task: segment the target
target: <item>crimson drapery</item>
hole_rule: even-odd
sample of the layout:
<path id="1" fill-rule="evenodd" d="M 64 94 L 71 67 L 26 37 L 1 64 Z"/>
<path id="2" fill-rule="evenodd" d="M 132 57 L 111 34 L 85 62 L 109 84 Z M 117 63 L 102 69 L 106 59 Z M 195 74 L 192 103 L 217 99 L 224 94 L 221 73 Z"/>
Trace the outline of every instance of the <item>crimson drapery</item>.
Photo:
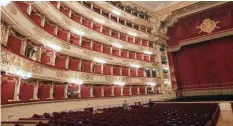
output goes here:
<path id="1" fill-rule="evenodd" d="M 91 62 L 89 61 L 82 61 L 82 71 L 85 72 L 91 72 L 91 67 L 90 69 L 91 65 Z"/>
<path id="2" fill-rule="evenodd" d="M 121 50 L 121 57 L 123 57 L 127 58 L 128 57 L 127 53 L 128 55 L 128 51 L 126 50 Z"/>
<path id="3" fill-rule="evenodd" d="M 140 94 L 145 94 L 145 87 L 139 87 L 139 90 Z"/>
<path id="4" fill-rule="evenodd" d="M 107 54 L 111 54 L 111 47 L 107 45 L 103 45 L 103 53 Z"/>
<path id="5" fill-rule="evenodd" d="M 140 77 L 144 77 L 144 72 L 145 72 L 144 68 L 139 68 L 138 71 L 138 76 Z"/>
<path id="6" fill-rule="evenodd" d="M 62 69 L 66 68 L 66 62 L 67 56 L 60 54 L 56 53 L 55 64 L 55 66 L 59 68 L 64 68 Z"/>
<path id="7" fill-rule="evenodd" d="M 56 1 L 50 1 L 51 4 L 55 7 L 57 7 L 58 2 Z"/>
<path id="8" fill-rule="evenodd" d="M 115 56 L 120 56 L 120 50 L 117 48 L 112 48 L 112 54 Z"/>
<path id="9" fill-rule="evenodd" d="M 93 29 L 98 32 L 101 32 L 101 25 L 97 23 L 93 23 Z"/>
<path id="10" fill-rule="evenodd" d="M 82 47 L 84 48 L 91 49 L 91 41 L 92 40 L 83 38 L 82 41 Z"/>
<path id="11" fill-rule="evenodd" d="M 117 86 L 115 86 L 114 89 L 114 95 L 117 96 L 121 96 L 121 87 Z"/>
<path id="12" fill-rule="evenodd" d="M 35 82 L 31 82 L 21 81 L 20 89 L 19 98 L 21 101 L 28 101 L 32 99 L 33 97 L 34 83 Z"/>
<path id="13" fill-rule="evenodd" d="M 19 7 L 23 12 L 27 13 L 28 5 L 26 2 L 22 1 L 15 1 L 17 5 L 18 7 L 19 5 Z"/>
<path id="14" fill-rule="evenodd" d="M 122 67 L 122 75 L 125 76 L 129 76 L 129 74 L 128 69 L 130 69 L 126 67 Z"/>
<path id="15" fill-rule="evenodd" d="M 4 103 L 8 102 L 8 100 L 13 100 L 14 96 L 14 92 L 15 88 L 16 80 L 14 76 L 2 75 L 1 82 L 1 102 Z"/>
<path id="16" fill-rule="evenodd" d="M 148 61 L 149 62 L 150 61 L 149 56 L 150 58 L 150 55 L 144 54 L 144 61 Z"/>
<path id="17" fill-rule="evenodd" d="M 135 38 L 135 44 L 141 45 L 141 41 L 143 41 L 139 38 Z"/>
<path id="18" fill-rule="evenodd" d="M 104 64 L 103 67 L 103 74 L 110 75 L 112 75 L 112 71 L 111 68 L 112 70 L 112 65 L 106 64 Z"/>
<path id="19" fill-rule="evenodd" d="M 118 35 L 119 33 L 116 31 L 112 31 L 112 37 L 119 39 L 117 38 L 119 38 Z"/>
<path id="20" fill-rule="evenodd" d="M 127 86 L 123 87 L 123 92 L 124 96 L 129 96 L 130 92 L 130 87 L 125 87 Z"/>
<path id="21" fill-rule="evenodd" d="M 142 45 L 144 46 L 148 46 L 148 41 L 144 40 L 142 40 Z"/>
<path id="22" fill-rule="evenodd" d="M 178 88 L 186 89 L 205 88 L 209 89 L 210 88 L 222 88 L 233 87 L 233 71 L 232 67 L 233 61 L 231 54 L 233 54 L 233 36 L 229 36 L 227 37 L 211 40 L 204 42 L 187 46 L 182 47 L 179 51 L 175 52 L 173 52 L 173 61 L 176 74 L 175 74 L 177 78 Z"/>
<path id="23" fill-rule="evenodd" d="M 135 54 L 136 56 L 135 52 L 133 52 L 129 51 L 129 58 L 131 59 L 135 59 Z"/>
<path id="24" fill-rule="evenodd" d="M 136 68 L 130 68 L 130 76 L 135 77 L 137 76 L 137 73 Z"/>
<path id="25" fill-rule="evenodd" d="M 143 54 L 141 53 L 136 53 L 136 59 L 139 60 L 143 60 Z"/>
<path id="26" fill-rule="evenodd" d="M 21 38 L 16 36 L 17 35 L 10 34 L 9 38 L 8 36 L 7 48 L 13 52 L 17 54 L 20 54 L 21 46 L 22 39 Z"/>
<path id="27" fill-rule="evenodd" d="M 79 71 L 79 60 L 75 58 L 69 57 L 69 68 L 70 70 Z"/>
<path id="28" fill-rule="evenodd" d="M 47 20 L 44 25 L 44 29 L 49 33 L 53 35 L 55 35 L 55 29 L 56 25 L 48 22 Z"/>
<path id="29" fill-rule="evenodd" d="M 74 96 L 71 97 L 73 98 L 78 97 L 78 93 L 79 87 L 77 84 L 69 84 L 68 88 L 73 91 L 74 95 Z M 68 96 L 69 96 L 69 95 L 68 94 Z"/>
<path id="30" fill-rule="evenodd" d="M 53 54 L 54 56 L 54 52 L 48 49 L 44 48 L 42 48 L 41 61 L 42 63 L 47 64 L 51 64 L 51 61 Z"/>
<path id="31" fill-rule="evenodd" d="M 42 19 L 41 21 L 41 15 L 37 14 L 31 13 L 30 17 L 36 24 L 41 25 L 41 24 Z"/>
<path id="32" fill-rule="evenodd" d="M 93 42 L 93 50 L 100 52 L 102 51 L 101 48 L 101 43 L 95 42 Z"/>
<path id="33" fill-rule="evenodd" d="M 155 62 L 155 55 L 150 55 L 150 60 L 151 62 Z"/>
<path id="34" fill-rule="evenodd" d="M 70 41 L 71 43 L 79 46 L 80 44 L 80 36 L 79 36 L 75 34 L 73 34 L 71 33 Z"/>
<path id="35" fill-rule="evenodd" d="M 134 95 L 138 95 L 138 87 L 132 87 L 131 91 L 132 89 L 132 94 Z"/>
<path id="36" fill-rule="evenodd" d="M 128 42 L 134 43 L 134 37 L 130 36 L 128 36 Z"/>
<path id="37" fill-rule="evenodd" d="M 174 63 L 173 54 L 170 52 L 167 53 L 168 55 L 169 64 L 170 68 L 170 74 L 171 78 L 172 86 L 173 89 L 177 89 L 177 83 L 175 71 Z"/>
<path id="38" fill-rule="evenodd" d="M 120 35 L 120 39 L 124 41 L 126 41 L 126 37 L 127 39 L 126 34 L 121 33 Z"/>
<path id="39" fill-rule="evenodd" d="M 63 99 L 64 97 L 64 85 L 59 85 L 55 84 L 53 88 L 53 95 L 54 99 Z"/>
<path id="40" fill-rule="evenodd" d="M 72 11 L 71 19 L 78 23 L 82 22 L 81 21 L 81 16 L 73 12 Z"/>
<path id="41" fill-rule="evenodd" d="M 103 26 L 102 33 L 106 35 L 110 35 L 110 29 L 106 27 Z"/>
<path id="42" fill-rule="evenodd" d="M 64 15 L 69 16 L 70 9 L 66 7 L 63 5 L 61 6 L 60 7 L 60 13 L 61 11 Z"/>
<path id="43" fill-rule="evenodd" d="M 58 38 L 63 39 L 61 40 L 67 41 L 69 39 L 67 39 L 69 31 L 67 31 L 63 29 L 60 28 L 57 33 Z"/>
<path id="44" fill-rule="evenodd" d="M 112 87 L 110 86 L 104 86 L 104 96 L 112 96 Z"/>
<path id="45" fill-rule="evenodd" d="M 90 97 L 90 87 L 86 86 L 82 86 L 81 89 L 81 97 L 86 98 L 86 97 Z"/>
<path id="46" fill-rule="evenodd" d="M 83 19 L 82 24 L 87 27 L 90 28 L 91 28 L 91 21 L 83 17 Z"/>
<path id="47" fill-rule="evenodd" d="M 94 73 L 101 74 L 101 70 L 102 64 L 98 63 L 95 63 L 94 66 Z"/>
<path id="48" fill-rule="evenodd" d="M 174 49 L 178 47 L 182 41 L 186 40 L 187 43 L 188 39 L 193 39 L 196 37 L 200 37 L 206 35 L 216 34 L 216 33 L 224 30 L 228 30 L 233 28 L 233 3 L 229 3 L 215 8 L 214 8 L 206 10 L 207 11 L 202 11 L 193 15 L 189 16 L 179 19 L 177 23 L 175 23 L 173 27 L 169 28 L 168 32 L 169 38 L 169 39 L 167 42 L 168 48 L 170 49 Z M 196 27 L 199 26 L 204 22 L 202 21 L 206 19 L 208 18 L 216 22 L 218 21 L 220 22 L 216 25 L 221 28 L 217 28 L 211 33 L 201 32 L 199 31 L 201 30 Z"/>
<path id="49" fill-rule="evenodd" d="M 42 82 L 39 84 L 38 91 L 38 98 L 41 100 L 45 100 L 49 98 L 50 86 L 49 84 L 46 84 Z"/>
<path id="50" fill-rule="evenodd" d="M 94 87 L 93 88 L 93 96 L 96 97 L 102 97 L 102 87 L 98 87 L 96 86 Z"/>
<path id="51" fill-rule="evenodd" d="M 113 66 L 113 74 L 116 75 L 120 76 L 121 74 L 121 67 L 117 66 Z"/>

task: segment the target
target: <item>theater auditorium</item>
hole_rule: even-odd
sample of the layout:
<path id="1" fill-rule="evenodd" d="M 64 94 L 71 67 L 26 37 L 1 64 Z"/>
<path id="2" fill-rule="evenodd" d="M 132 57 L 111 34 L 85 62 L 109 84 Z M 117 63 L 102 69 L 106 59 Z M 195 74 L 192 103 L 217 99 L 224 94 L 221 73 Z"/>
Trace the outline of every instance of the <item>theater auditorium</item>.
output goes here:
<path id="1" fill-rule="evenodd" d="M 1 126 L 7 126 L 233 126 L 233 1 L 227 1 L 11 1 L 1 0 L 1 32 L 0 36 L 1 46 Z"/>

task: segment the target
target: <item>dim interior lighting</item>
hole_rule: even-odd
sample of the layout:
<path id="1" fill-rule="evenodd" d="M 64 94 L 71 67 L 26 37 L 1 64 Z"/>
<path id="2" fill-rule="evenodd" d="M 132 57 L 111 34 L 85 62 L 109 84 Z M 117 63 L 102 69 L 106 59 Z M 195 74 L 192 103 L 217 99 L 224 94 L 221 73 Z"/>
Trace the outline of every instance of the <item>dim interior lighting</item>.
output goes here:
<path id="1" fill-rule="evenodd" d="M 146 54 L 151 55 L 152 53 L 153 52 L 147 50 L 143 52 Z"/>
<path id="2" fill-rule="evenodd" d="M 58 52 L 59 51 L 61 51 L 61 47 L 58 45 L 50 43 L 46 43 L 46 47 L 47 46 L 52 49 Z"/>
<path id="3" fill-rule="evenodd" d="M 113 83 L 114 85 L 123 86 L 125 85 L 125 82 L 118 81 Z"/>
<path id="4" fill-rule="evenodd" d="M 105 22 L 105 20 L 96 18 L 94 19 L 97 23 L 98 22 L 102 24 L 106 23 Z"/>
<path id="5" fill-rule="evenodd" d="M 98 58 L 95 57 L 94 60 L 95 62 L 102 63 L 103 64 L 107 62 L 103 59 L 99 58 Z"/>
<path id="6" fill-rule="evenodd" d="M 149 82 L 148 85 L 152 86 L 156 86 L 156 83 L 152 82 Z"/>
<path id="7" fill-rule="evenodd" d="M 8 0 L 1 0 L 0 2 L 0 6 L 6 6 L 11 2 Z"/>
<path id="8" fill-rule="evenodd" d="M 74 29 L 76 30 L 73 30 L 75 33 L 81 36 L 84 36 L 85 32 L 78 30 Z"/>
<path id="9" fill-rule="evenodd" d="M 112 10 L 112 14 L 113 13 L 120 16 L 121 14 L 122 13 L 116 10 Z"/>
<path id="10" fill-rule="evenodd" d="M 83 80 L 77 79 L 70 79 L 70 82 L 73 83 L 80 85 L 84 84 L 83 83 Z"/>
<path id="11" fill-rule="evenodd" d="M 140 68 L 140 65 L 138 64 L 131 64 L 130 67 L 136 68 Z"/>
<path id="12" fill-rule="evenodd" d="M 121 44 L 117 43 L 116 43 L 111 44 L 115 47 L 119 48 L 123 48 L 123 46 Z"/>
<path id="13" fill-rule="evenodd" d="M 133 32 L 128 32 L 128 34 L 133 36 L 137 36 L 137 34 Z"/>

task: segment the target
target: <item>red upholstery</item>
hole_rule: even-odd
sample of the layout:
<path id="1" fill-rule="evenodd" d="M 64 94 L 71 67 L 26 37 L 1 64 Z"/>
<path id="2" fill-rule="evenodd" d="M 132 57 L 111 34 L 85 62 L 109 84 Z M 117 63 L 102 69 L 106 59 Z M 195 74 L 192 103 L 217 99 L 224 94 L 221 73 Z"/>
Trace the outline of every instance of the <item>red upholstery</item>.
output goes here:
<path id="1" fill-rule="evenodd" d="M 82 44 L 83 49 L 84 48 L 91 49 L 91 41 L 88 39 L 84 39 L 83 37 Z"/>
<path id="2" fill-rule="evenodd" d="M 91 72 L 91 67 L 90 69 L 91 65 L 91 62 L 89 61 L 82 61 L 82 71 L 85 72 Z"/>
<path id="3" fill-rule="evenodd" d="M 113 74 L 115 75 L 119 75 L 120 77 L 121 73 L 121 67 L 117 66 L 114 66 L 113 69 Z"/>
<path id="4" fill-rule="evenodd" d="M 122 70 L 122 75 L 125 76 L 129 76 L 129 74 L 128 69 L 130 68 L 123 67 Z"/>
<path id="5" fill-rule="evenodd" d="M 144 46 L 148 46 L 148 41 L 144 40 L 142 40 L 142 45 Z"/>
<path id="6" fill-rule="evenodd" d="M 73 13 L 72 12 L 71 18 L 72 20 L 78 23 L 82 22 L 81 21 L 81 16 L 77 14 Z"/>
<path id="7" fill-rule="evenodd" d="M 48 49 L 44 48 L 42 50 L 41 59 L 41 63 L 47 64 L 51 64 L 51 58 L 53 57 L 54 53 L 54 52 Z"/>
<path id="8" fill-rule="evenodd" d="M 101 43 L 95 42 L 93 42 L 93 50 L 100 52 L 102 51 L 101 48 Z"/>
<path id="9" fill-rule="evenodd" d="M 64 99 L 64 85 L 59 85 L 55 84 L 53 90 L 53 95 L 54 99 Z"/>
<path id="10" fill-rule="evenodd" d="M 121 96 L 121 87 L 117 86 L 115 86 L 114 89 L 114 95 L 117 96 Z"/>
<path id="11" fill-rule="evenodd" d="M 94 73 L 101 74 L 101 68 L 102 64 L 98 63 L 94 63 Z"/>
<path id="12" fill-rule="evenodd" d="M 8 102 L 8 100 L 13 100 L 14 96 L 15 84 L 16 82 L 15 77 L 8 75 L 2 75 L 1 82 L 1 102 L 4 103 Z"/>
<path id="13" fill-rule="evenodd" d="M 119 37 L 118 36 L 119 32 L 115 31 L 112 31 L 112 37 L 117 38 L 118 40 Z"/>
<path id="14" fill-rule="evenodd" d="M 135 52 L 133 52 L 129 51 L 129 58 L 131 59 L 135 59 Z"/>
<path id="15" fill-rule="evenodd" d="M 141 42 L 142 40 L 139 38 L 135 38 L 135 44 L 142 45 Z"/>
<path id="16" fill-rule="evenodd" d="M 102 91 L 101 87 L 95 87 L 97 86 L 93 87 L 93 96 L 96 97 L 102 97 Z"/>
<path id="17" fill-rule="evenodd" d="M 93 29 L 98 32 L 101 32 L 101 25 L 97 23 L 93 23 Z"/>
<path id="18" fill-rule="evenodd" d="M 28 82 L 22 81 L 20 87 L 19 99 L 22 101 L 28 101 L 33 98 L 34 83 L 32 82 Z"/>
<path id="19" fill-rule="evenodd" d="M 144 68 L 140 68 L 139 70 L 138 68 L 138 76 L 140 77 L 144 77 L 144 70 L 145 72 Z"/>
<path id="20" fill-rule="evenodd" d="M 18 7 L 19 5 L 19 7 L 23 12 L 27 13 L 28 5 L 26 2 L 22 1 L 15 1 L 17 5 Z"/>
<path id="21" fill-rule="evenodd" d="M 121 57 L 122 57 L 128 58 L 128 54 L 127 56 L 128 52 L 127 50 L 121 50 Z"/>
<path id="22" fill-rule="evenodd" d="M 90 97 L 90 87 L 86 86 L 81 86 L 81 97 L 87 98 L 85 97 Z"/>
<path id="23" fill-rule="evenodd" d="M 49 98 L 50 86 L 51 85 L 45 84 L 44 85 L 42 81 L 39 85 L 38 92 L 38 98 L 41 100 L 47 100 L 45 99 Z"/>
<path id="24" fill-rule="evenodd" d="M 20 54 L 21 46 L 22 39 L 12 34 L 8 37 L 7 47 L 8 49 L 17 54 Z"/>
<path id="25" fill-rule="evenodd" d="M 137 73 L 136 68 L 130 68 L 130 76 L 135 77 L 138 75 L 135 73 Z"/>
<path id="26" fill-rule="evenodd" d="M 151 55 L 144 54 L 144 61 L 150 61 L 150 58 L 149 60 L 150 56 Z"/>
<path id="27" fill-rule="evenodd" d="M 55 64 L 56 67 L 61 68 L 66 68 L 66 62 L 67 56 L 60 54 L 56 53 Z"/>
<path id="28" fill-rule="evenodd" d="M 102 33 L 109 36 L 110 34 L 110 29 L 106 27 L 103 26 L 103 28 Z"/>
<path id="29" fill-rule="evenodd" d="M 126 35 L 126 34 L 121 33 L 120 35 L 120 39 L 124 41 L 126 41 L 127 36 Z"/>
<path id="30" fill-rule="evenodd" d="M 103 74 L 110 75 L 112 75 L 111 69 L 112 67 L 112 65 L 104 64 L 103 67 Z"/>
<path id="31" fill-rule="evenodd" d="M 139 88 L 140 94 L 145 94 L 145 87 L 141 87 Z"/>
<path id="32" fill-rule="evenodd" d="M 79 46 L 80 42 L 80 36 L 73 34 L 71 34 L 70 41 L 71 43 Z"/>
<path id="33" fill-rule="evenodd" d="M 130 87 L 123 87 L 123 92 L 124 96 L 129 96 L 130 92 Z"/>
<path id="34" fill-rule="evenodd" d="M 106 45 L 103 45 L 103 53 L 107 54 L 111 54 L 111 50 L 110 46 Z"/>
<path id="35" fill-rule="evenodd" d="M 155 56 L 154 55 L 150 55 L 150 60 L 151 62 L 155 62 Z"/>
<path id="36" fill-rule="evenodd" d="M 33 14 L 33 12 L 30 16 L 30 17 L 36 24 L 41 25 L 41 20 L 42 22 L 41 18 L 41 15 L 37 14 Z"/>
<path id="37" fill-rule="evenodd" d="M 143 54 L 141 53 L 136 53 L 136 59 L 139 60 L 143 60 Z"/>
<path id="38" fill-rule="evenodd" d="M 116 56 L 120 56 L 120 50 L 117 48 L 112 48 L 112 55 Z"/>
<path id="39" fill-rule="evenodd" d="M 85 18 L 83 18 L 82 24 L 87 27 L 90 28 L 91 28 L 91 21 Z"/>
<path id="40" fill-rule="evenodd" d="M 68 40 L 67 37 L 69 36 L 67 36 L 69 32 L 69 31 L 64 30 L 60 28 L 57 33 L 58 38 L 63 39 L 61 40 L 67 41 Z"/>
<path id="41" fill-rule="evenodd" d="M 52 23 L 45 22 L 44 27 L 45 30 L 49 33 L 53 35 L 55 35 L 55 29 L 56 25 L 54 24 L 50 24 Z"/>
<path id="42" fill-rule="evenodd" d="M 65 15 L 69 17 L 69 15 L 70 9 L 64 6 L 61 6 L 60 8 L 60 12 L 61 12 Z"/>
<path id="43" fill-rule="evenodd" d="M 128 36 L 128 42 L 134 43 L 134 37 Z"/>
<path id="44" fill-rule="evenodd" d="M 132 91 L 133 96 L 134 95 L 138 95 L 138 87 L 132 87 L 131 89 Z"/>
<path id="45" fill-rule="evenodd" d="M 70 57 L 69 60 L 69 68 L 70 70 L 79 71 L 79 60 L 75 58 Z"/>
<path id="46" fill-rule="evenodd" d="M 104 86 L 104 96 L 111 96 L 112 94 L 112 87 L 110 86 Z"/>

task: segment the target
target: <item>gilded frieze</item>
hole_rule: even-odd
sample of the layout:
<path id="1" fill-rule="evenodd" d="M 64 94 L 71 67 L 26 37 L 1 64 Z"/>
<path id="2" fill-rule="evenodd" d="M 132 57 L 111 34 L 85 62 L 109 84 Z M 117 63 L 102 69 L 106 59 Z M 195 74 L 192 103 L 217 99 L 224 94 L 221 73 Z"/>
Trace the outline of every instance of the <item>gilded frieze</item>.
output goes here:
<path id="1" fill-rule="evenodd" d="M 119 81 L 128 83 L 131 82 L 131 78 L 130 77 L 118 76 L 105 76 L 105 80 L 111 82 L 115 82 Z"/>
<path id="2" fill-rule="evenodd" d="M 6 7 L 12 14 L 16 15 L 17 14 L 17 10 L 12 2 L 10 2 Z"/>
<path id="3" fill-rule="evenodd" d="M 220 27 L 216 25 L 219 23 L 220 23 L 220 21 L 216 21 L 209 19 L 211 18 L 207 18 L 201 22 L 203 23 L 199 25 L 201 26 L 198 26 L 195 28 L 200 29 L 199 33 L 206 32 L 206 33 L 210 33 L 216 29 L 216 28 L 220 28 Z"/>

